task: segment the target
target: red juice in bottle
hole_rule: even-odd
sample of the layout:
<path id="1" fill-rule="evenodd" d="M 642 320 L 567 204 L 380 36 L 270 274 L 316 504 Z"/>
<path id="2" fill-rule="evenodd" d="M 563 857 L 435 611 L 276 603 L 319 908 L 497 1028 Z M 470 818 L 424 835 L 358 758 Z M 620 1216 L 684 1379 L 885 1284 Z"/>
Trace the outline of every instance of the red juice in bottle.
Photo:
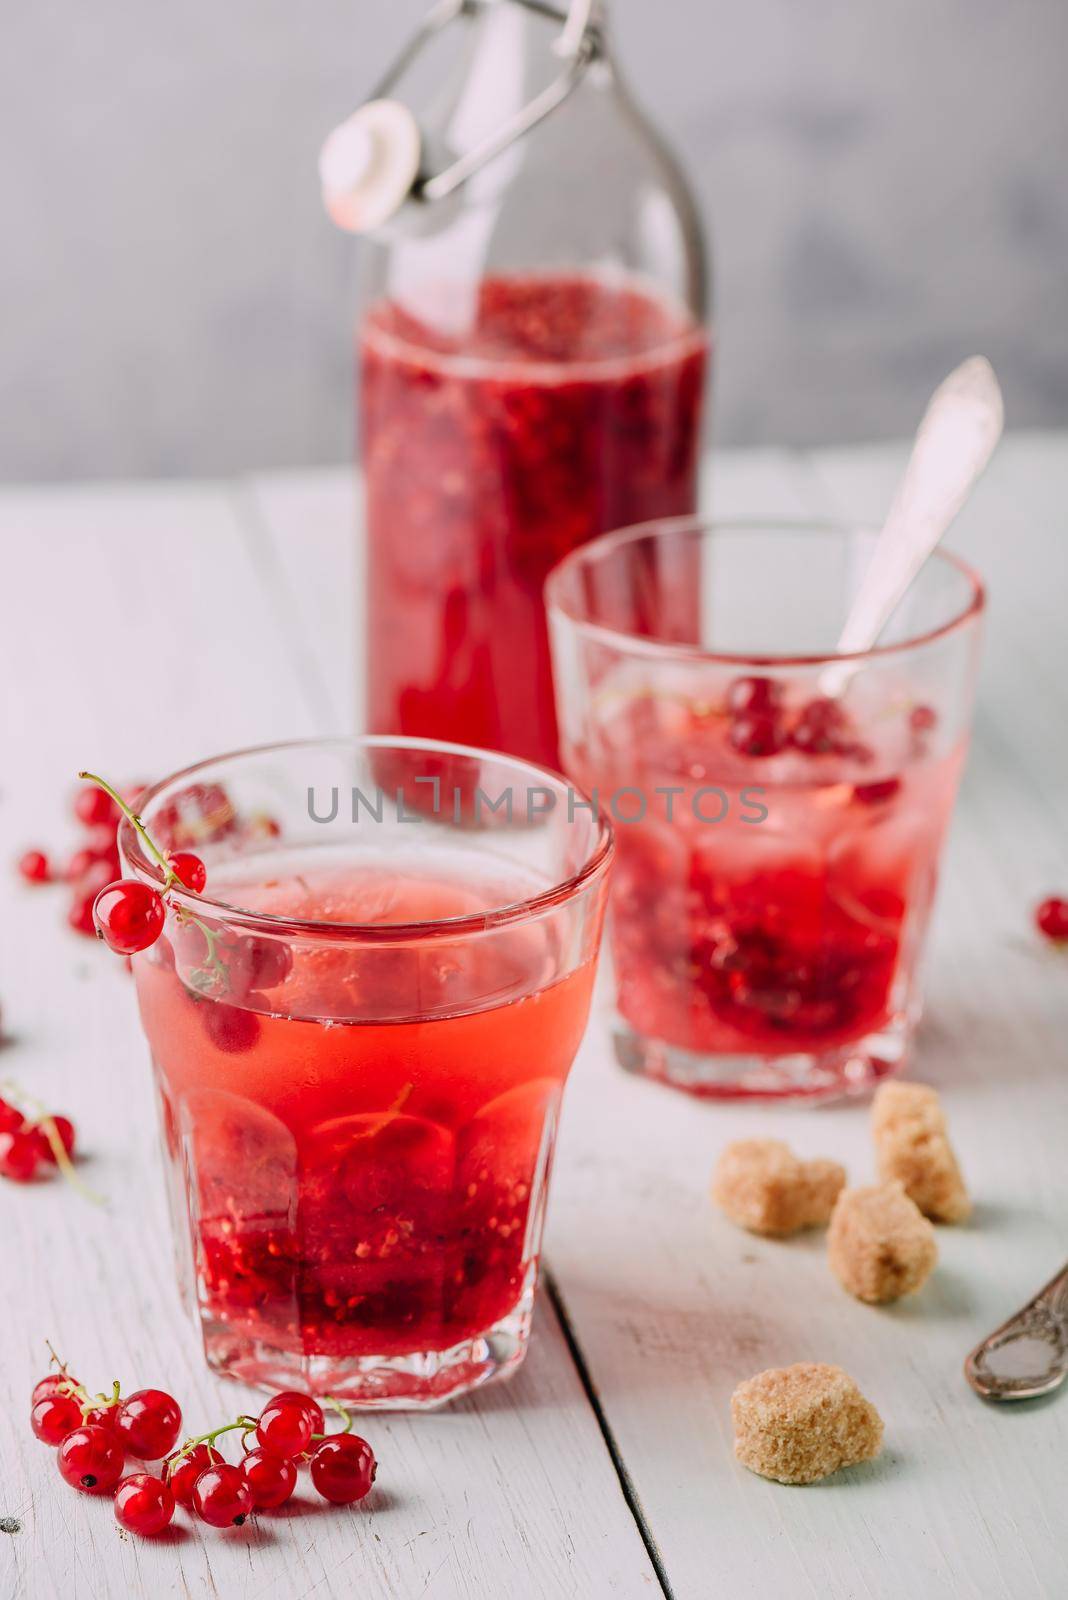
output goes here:
<path id="1" fill-rule="evenodd" d="M 368 531 L 368 712 L 371 731 L 431 736 L 502 750 L 557 767 L 558 749 L 542 592 L 544 577 L 561 556 L 601 532 L 656 517 L 688 513 L 695 507 L 707 339 L 691 315 L 631 280 L 604 280 L 580 274 L 491 276 L 469 291 L 475 303 L 461 331 L 449 333 L 450 297 L 443 287 L 439 316 L 407 310 L 399 298 L 379 301 L 368 313 L 361 332 L 363 445 Z"/>

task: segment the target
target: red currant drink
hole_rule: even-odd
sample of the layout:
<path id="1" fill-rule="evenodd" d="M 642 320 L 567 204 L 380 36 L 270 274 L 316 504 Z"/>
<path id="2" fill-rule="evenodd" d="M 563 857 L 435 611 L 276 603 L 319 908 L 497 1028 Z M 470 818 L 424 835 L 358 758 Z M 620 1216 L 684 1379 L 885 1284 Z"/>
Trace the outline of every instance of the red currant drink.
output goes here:
<path id="1" fill-rule="evenodd" d="M 154 1060 L 184 1289 L 199 1313 L 209 1361 L 222 1370 L 270 1387 L 292 1382 L 363 1404 L 431 1404 L 513 1368 L 523 1355 L 532 1305 L 549 1169 L 564 1083 L 586 1023 L 595 961 L 605 850 L 588 882 L 555 901 L 553 876 L 530 866 L 531 844 L 510 860 L 507 827 L 495 826 L 480 838 L 467 804 L 463 828 L 450 828 L 412 811 L 415 827 L 392 827 L 389 849 L 355 849 L 351 843 L 284 845 L 301 824 L 294 814 L 266 854 L 200 845 L 208 860 L 207 897 L 186 896 L 161 941 L 134 962 L 142 1018 Z"/>
<path id="2" fill-rule="evenodd" d="M 698 649 L 700 634 L 686 651 L 652 643 L 657 630 L 629 632 L 614 645 L 609 629 L 629 621 L 613 609 L 638 570 L 643 607 L 655 606 L 648 575 L 671 572 L 671 549 L 651 553 L 627 536 L 603 557 L 613 574 L 585 573 L 586 599 L 616 592 L 596 633 L 584 636 L 560 582 L 552 615 L 562 663 L 577 698 L 563 696 L 567 767 L 611 809 L 618 823 L 610 937 L 619 1019 L 617 1050 L 625 1065 L 707 1095 L 822 1095 L 864 1086 L 900 1065 L 919 1009 L 918 964 L 935 892 L 939 858 L 965 755 L 974 654 L 953 631 L 974 621 L 971 578 L 951 563 L 926 577 L 933 591 L 914 625 L 925 630 L 917 643 L 874 653 L 832 685 L 826 662 L 771 657 L 768 623 L 756 632 L 761 661 L 730 660 L 742 640 L 728 580 L 734 572 L 739 612 L 746 606 L 745 570 L 762 568 L 764 611 L 777 611 L 769 586 L 777 569 L 801 597 L 804 572 L 830 554 L 817 538 L 793 532 L 798 566 L 754 529 L 710 552 L 693 531 L 677 533 L 702 578 L 703 630 L 725 634 L 724 659 Z M 789 645 L 789 597 L 772 625 Z M 805 635 L 818 650 L 818 618 Z"/>
<path id="3" fill-rule="evenodd" d="M 369 544 L 368 607 L 369 721 L 373 730 L 444 737 L 502 749 L 555 767 L 557 739 L 542 595 L 544 577 L 559 558 L 602 531 L 658 516 L 694 510 L 707 339 L 689 314 L 636 287 L 579 276 L 529 275 L 486 279 L 462 331 L 453 332 L 458 306 L 444 288 L 432 315 L 415 315 L 396 300 L 380 302 L 368 314 L 362 333 L 362 416 Z"/>
<path id="4" fill-rule="evenodd" d="M 960 744 L 937 756 L 909 728 L 913 709 L 905 697 L 872 729 L 841 726 L 842 742 L 814 755 L 789 743 L 819 702 L 795 701 L 783 686 L 783 748 L 776 755 L 746 755 L 732 742 L 740 723 L 724 708 L 657 702 L 653 712 L 645 699 L 622 709 L 604 738 L 627 755 L 616 767 L 605 761 L 598 772 L 601 790 L 635 783 L 636 755 L 640 784 L 654 799 L 644 820 L 620 825 L 611 938 L 620 1016 L 637 1037 L 656 1039 L 691 1055 L 738 1060 L 752 1053 L 763 1065 L 748 1075 L 751 1091 L 821 1089 L 847 1067 L 860 1040 L 881 1051 L 874 1074 L 890 1070 L 900 1055 L 894 1037 L 934 893 L 937 862 L 964 755 Z M 796 1061 L 826 1058 L 819 1074 L 805 1067 L 801 1085 L 790 1083 Z M 692 1087 L 717 1092 L 699 1078 Z"/>

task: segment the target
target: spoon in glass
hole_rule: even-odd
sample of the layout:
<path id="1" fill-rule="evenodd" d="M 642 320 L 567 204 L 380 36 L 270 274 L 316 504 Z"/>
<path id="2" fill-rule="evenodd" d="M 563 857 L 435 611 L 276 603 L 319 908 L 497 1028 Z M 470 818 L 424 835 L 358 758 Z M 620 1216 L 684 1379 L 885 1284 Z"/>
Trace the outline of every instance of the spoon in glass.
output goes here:
<path id="1" fill-rule="evenodd" d="M 961 509 L 999 441 L 1004 423 L 1003 399 L 993 368 L 983 356 L 972 356 L 952 372 L 934 392 L 919 427 L 909 461 L 838 640 L 837 651 L 843 654 L 863 653 L 874 646 L 898 603 Z M 829 697 L 840 693 L 855 670 L 855 663 L 843 662 L 828 666 L 821 675 L 821 688 Z"/>

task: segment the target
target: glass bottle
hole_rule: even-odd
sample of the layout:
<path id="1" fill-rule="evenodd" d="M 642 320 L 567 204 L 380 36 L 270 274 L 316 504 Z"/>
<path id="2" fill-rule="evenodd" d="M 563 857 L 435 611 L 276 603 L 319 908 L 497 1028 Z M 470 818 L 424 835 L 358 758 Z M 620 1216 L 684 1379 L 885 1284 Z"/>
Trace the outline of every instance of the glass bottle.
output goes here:
<path id="1" fill-rule="evenodd" d="M 421 166 L 412 197 L 365 247 L 369 259 L 359 331 L 359 414 L 367 521 L 367 719 L 371 731 L 430 736 L 501 750 L 557 767 L 558 749 L 542 591 L 545 575 L 565 553 L 605 530 L 695 509 L 707 355 L 704 251 L 692 197 L 676 164 L 622 87 L 607 44 L 604 6 L 575 0 L 569 18 L 539 0 L 471 0 L 446 7 L 456 17 L 401 80 L 412 103 L 408 77 L 429 66 L 433 92 L 420 112 Z M 465 157 L 476 170 L 436 199 L 434 176 Z M 528 132 L 507 135 L 533 108 L 541 113 Z M 478 157 L 495 138 L 502 147 L 486 161 Z"/>

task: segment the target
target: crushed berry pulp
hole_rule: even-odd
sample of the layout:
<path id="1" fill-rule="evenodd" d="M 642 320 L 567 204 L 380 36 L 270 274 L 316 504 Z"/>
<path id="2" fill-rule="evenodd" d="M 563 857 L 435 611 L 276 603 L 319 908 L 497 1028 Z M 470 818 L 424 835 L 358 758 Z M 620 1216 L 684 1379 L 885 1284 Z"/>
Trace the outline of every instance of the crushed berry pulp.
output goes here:
<path id="1" fill-rule="evenodd" d="M 481 285 L 471 328 L 451 335 L 392 300 L 373 305 L 361 330 L 362 441 L 367 500 L 369 724 L 371 731 L 428 736 L 509 752 L 556 768 L 558 749 L 542 588 L 549 569 L 569 551 L 606 530 L 694 511 L 707 340 L 691 316 L 638 288 L 578 275 L 489 277 Z"/>
<path id="2" fill-rule="evenodd" d="M 605 713 L 587 748 L 567 753 L 568 769 L 603 796 L 630 785 L 647 797 L 645 817 L 618 825 L 609 933 L 621 1018 L 639 1037 L 707 1056 L 776 1058 L 826 1054 L 877 1033 L 909 1005 L 910 988 L 934 894 L 939 853 L 963 760 L 963 743 L 940 748 L 938 734 L 912 715 L 907 697 L 898 693 L 857 720 L 788 690 L 772 709 L 761 709 L 736 683 L 721 701 L 604 692 Z M 711 1081 L 685 1084 L 699 1092 L 719 1092 Z"/>
<path id="3" fill-rule="evenodd" d="M 193 1266 L 182 1275 L 205 1325 L 227 1328 L 250 1349 L 280 1351 L 297 1358 L 385 1357 L 447 1350 L 500 1322 L 532 1287 L 555 1127 L 563 1085 L 587 1020 L 593 963 L 556 980 L 550 933 L 533 920 L 466 943 L 366 946 L 293 939 L 286 958 L 260 964 L 262 991 L 222 997 L 196 993 L 174 927 L 134 965 L 142 1017 L 154 1060 L 180 1263 L 190 1234 Z M 271 884 L 239 887 L 243 906 L 287 917 L 382 924 L 460 916 L 527 897 L 531 884 L 478 882 L 478 867 L 461 858 L 452 873 L 300 865 L 289 875 L 273 856 Z"/>

